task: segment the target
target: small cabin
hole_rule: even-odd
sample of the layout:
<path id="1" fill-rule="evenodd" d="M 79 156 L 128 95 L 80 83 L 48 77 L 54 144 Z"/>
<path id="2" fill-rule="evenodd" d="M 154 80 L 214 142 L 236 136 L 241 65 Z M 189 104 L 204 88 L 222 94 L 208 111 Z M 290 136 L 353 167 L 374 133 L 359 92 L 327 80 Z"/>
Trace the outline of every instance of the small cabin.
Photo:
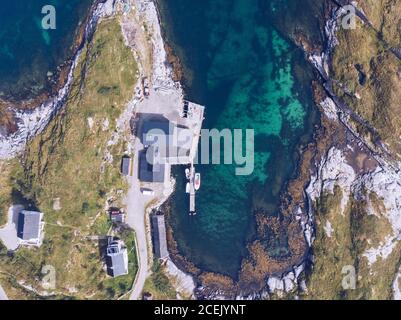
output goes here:
<path id="1" fill-rule="evenodd" d="M 110 208 L 109 212 L 110 218 L 110 220 L 114 223 L 124 223 L 125 221 L 125 215 L 123 211 L 121 209 L 117 208 Z"/>
<path id="2" fill-rule="evenodd" d="M 42 236 L 44 223 L 42 221 L 43 213 L 34 211 L 29 211 L 23 210 L 19 213 L 18 220 L 17 235 L 20 240 L 20 243 L 24 245 L 40 246 L 42 241 Z"/>
<path id="3" fill-rule="evenodd" d="M 127 156 L 125 156 L 122 158 L 121 169 L 121 174 L 125 176 L 129 176 L 131 173 L 131 158 Z"/>
<path id="4" fill-rule="evenodd" d="M 128 253 L 123 241 L 119 240 L 113 240 L 113 238 L 109 238 L 108 245 L 106 251 L 106 258 L 107 272 L 110 276 L 115 278 L 120 276 L 127 275 L 129 271 L 128 268 Z"/>
<path id="5" fill-rule="evenodd" d="M 154 253 L 157 258 L 163 260 L 167 259 L 169 256 L 167 245 L 166 232 L 165 219 L 164 215 L 153 215 L 151 219 L 152 225 L 152 238 Z"/>

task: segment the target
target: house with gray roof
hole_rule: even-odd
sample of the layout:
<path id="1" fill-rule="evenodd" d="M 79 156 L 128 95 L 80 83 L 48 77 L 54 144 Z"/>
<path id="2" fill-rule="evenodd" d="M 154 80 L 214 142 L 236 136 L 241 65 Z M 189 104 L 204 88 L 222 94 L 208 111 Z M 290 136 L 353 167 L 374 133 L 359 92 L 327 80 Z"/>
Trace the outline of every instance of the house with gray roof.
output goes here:
<path id="1" fill-rule="evenodd" d="M 22 210 L 19 214 L 18 218 L 17 231 L 17 235 L 22 245 L 40 246 L 42 242 L 43 229 L 44 223 L 42 222 L 43 214 L 44 213 L 33 211 Z"/>
<path id="2" fill-rule="evenodd" d="M 118 277 L 123 275 L 127 275 L 129 271 L 128 268 L 128 254 L 127 249 L 123 241 L 119 240 L 110 240 L 107 247 L 106 252 L 106 257 L 107 273 L 112 277 Z"/>
<path id="3" fill-rule="evenodd" d="M 152 119 L 154 120 L 149 120 L 144 122 L 143 127 L 143 144 L 145 148 L 151 146 L 159 140 L 163 139 L 164 140 L 168 139 L 172 130 L 172 124 L 166 119 L 161 120 L 157 119 L 158 120 Z"/>
<path id="4" fill-rule="evenodd" d="M 139 180 L 145 182 L 158 183 L 162 183 L 165 181 L 166 173 L 166 164 L 162 162 L 157 154 L 158 150 L 152 147 L 151 147 L 140 153 L 139 158 Z"/>
<path id="5" fill-rule="evenodd" d="M 145 150 L 139 156 L 139 180 L 143 182 L 158 183 L 163 183 L 169 176 L 169 169 L 171 165 L 186 164 L 191 163 L 190 152 L 193 140 L 193 135 L 191 131 L 188 127 L 177 125 L 167 120 L 146 120 L 143 125 L 142 136 L 142 140 Z"/>
<path id="6" fill-rule="evenodd" d="M 121 174 L 125 176 L 129 176 L 131 173 L 131 158 L 127 156 L 125 156 L 122 158 L 121 167 Z"/>
<path id="7" fill-rule="evenodd" d="M 167 259 L 169 255 L 168 251 L 167 246 L 166 232 L 165 219 L 164 215 L 153 215 L 151 219 L 152 225 L 152 231 L 153 247 L 155 256 L 159 259 L 163 260 Z"/>

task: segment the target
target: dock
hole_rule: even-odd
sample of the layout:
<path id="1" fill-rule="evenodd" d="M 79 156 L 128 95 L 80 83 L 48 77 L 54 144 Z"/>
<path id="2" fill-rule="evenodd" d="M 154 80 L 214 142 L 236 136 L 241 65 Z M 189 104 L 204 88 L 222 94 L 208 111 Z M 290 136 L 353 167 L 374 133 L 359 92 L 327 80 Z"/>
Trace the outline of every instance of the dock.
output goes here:
<path id="1" fill-rule="evenodd" d="M 202 125 L 204 118 L 205 107 L 189 101 L 184 100 L 184 104 L 183 117 L 186 121 L 186 125 L 187 125 L 191 128 L 193 133 L 192 142 L 188 158 L 190 165 L 189 190 L 189 215 L 196 215 L 195 194 L 196 194 L 195 183 L 195 171 L 194 162 L 197 155 L 197 151 L 200 138 Z"/>
<path id="2" fill-rule="evenodd" d="M 190 193 L 190 214 L 192 214 L 196 213 L 195 208 L 195 191 L 194 191 Z"/>
<path id="3" fill-rule="evenodd" d="M 193 163 L 191 165 L 190 171 L 189 186 L 190 184 L 189 197 L 189 213 L 190 215 L 194 215 L 196 214 L 195 201 L 195 194 L 196 192 L 194 183 L 195 173 L 195 169 Z"/>
<path id="4" fill-rule="evenodd" d="M 183 115 L 186 120 L 186 124 L 190 127 L 193 133 L 193 137 L 191 146 L 189 156 L 191 167 L 193 167 L 193 163 L 196 157 L 199 142 L 201 133 L 202 126 L 204 118 L 204 113 L 205 107 L 188 101 L 184 101 L 184 110 Z"/>

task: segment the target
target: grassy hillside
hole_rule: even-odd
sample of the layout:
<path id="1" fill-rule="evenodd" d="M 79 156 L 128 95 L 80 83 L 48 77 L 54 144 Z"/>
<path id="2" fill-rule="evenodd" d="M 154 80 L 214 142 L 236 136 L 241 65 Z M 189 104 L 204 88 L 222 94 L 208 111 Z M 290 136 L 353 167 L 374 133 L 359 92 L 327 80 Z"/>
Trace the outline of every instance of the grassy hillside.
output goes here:
<path id="1" fill-rule="evenodd" d="M 0 226 L 4 225 L 7 221 L 7 213 L 9 206 L 13 203 L 11 198 L 12 194 L 12 190 L 9 179 L 11 174 L 11 170 L 13 166 L 9 161 L 0 162 L 0 170 L 1 174 L 0 177 Z"/>
<path id="2" fill-rule="evenodd" d="M 380 258 L 370 267 L 364 253 L 369 248 L 376 247 L 385 242 L 386 236 L 392 233 L 391 225 L 386 217 L 382 201 L 374 194 L 367 195 L 370 199 L 371 211 L 376 213 L 369 216 L 366 201 L 362 200 L 358 201 L 351 197 L 343 213 L 340 206 L 343 195 L 341 188 L 336 187 L 334 194 L 325 193 L 318 201 L 316 207 L 316 239 L 313 246 L 314 264 L 312 271 L 307 278 L 308 291 L 304 297 L 310 299 L 392 299 L 392 283 L 399 267 L 399 258 L 401 254 L 401 245 L 397 244 L 391 254 L 385 259 Z M 344 277 L 348 274 L 347 266 L 354 266 L 356 274 L 356 286 L 354 290 L 345 290 L 342 284 Z"/>
<path id="3" fill-rule="evenodd" d="M 389 50 L 393 48 L 401 49 L 401 21 L 400 17 L 401 7 L 401 2 L 392 0 L 366 0 L 358 2 L 374 26 L 370 27 L 359 20 L 355 30 L 346 30 L 340 27 L 337 33 L 339 44 L 335 49 L 333 59 L 332 78 L 342 83 L 336 87 L 336 93 L 345 100 L 350 107 L 376 128 L 382 140 L 386 143 L 396 156 L 401 157 L 401 119 L 400 115 L 401 107 L 399 103 L 401 99 L 401 61 Z M 359 127 L 358 132 L 368 140 L 372 139 L 363 128 Z"/>
<path id="4" fill-rule="evenodd" d="M 124 43 L 118 20 L 116 19 L 101 22 L 96 32 L 92 43 L 85 48 L 75 71 L 73 85 L 67 104 L 49 125 L 45 131 L 30 142 L 20 164 L 16 162 L 7 179 L 14 193 L 29 199 L 43 212 L 46 223 L 44 243 L 40 249 L 20 249 L 12 255 L 7 255 L 3 247 L 0 251 L 0 260 L 1 282 L 8 289 L 14 287 L 10 294 L 20 298 L 21 288 L 15 283 L 23 281 L 39 291 L 44 291 L 41 287 L 42 271 L 43 265 L 52 265 L 56 271 L 56 297 L 90 298 L 117 298 L 131 288 L 137 269 L 134 245 L 134 233 L 130 230 L 126 229 L 116 234 L 124 239 L 130 251 L 130 275 L 116 279 L 107 278 L 101 261 L 102 243 L 92 236 L 105 236 L 111 227 L 104 209 L 107 200 L 113 200 L 117 206 L 128 186 L 119 173 L 121 155 L 125 150 L 125 139 L 119 139 L 114 145 L 108 146 L 108 142 L 115 131 L 115 123 L 128 101 L 132 98 L 137 80 L 137 65 L 131 51 Z M 106 155 L 113 158 L 110 162 L 104 160 Z M 1 199 L 0 206 L 5 203 Z M 7 199 L 7 195 L 0 198 Z"/>

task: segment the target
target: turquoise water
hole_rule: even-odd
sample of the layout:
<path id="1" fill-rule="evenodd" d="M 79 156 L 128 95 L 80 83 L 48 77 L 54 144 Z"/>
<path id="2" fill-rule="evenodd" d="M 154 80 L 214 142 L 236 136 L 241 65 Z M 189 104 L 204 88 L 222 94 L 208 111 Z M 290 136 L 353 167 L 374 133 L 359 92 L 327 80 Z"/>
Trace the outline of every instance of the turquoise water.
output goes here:
<path id="1" fill-rule="evenodd" d="M 273 21 L 281 21 L 277 15 L 292 1 L 220 0 L 193 1 L 177 0 L 160 1 L 166 34 L 184 63 L 186 76 L 184 82 L 189 98 L 206 105 L 206 128 L 255 129 L 255 166 L 252 176 L 236 176 L 235 165 L 201 165 L 196 168 L 202 173 L 202 186 L 197 195 L 197 216 L 188 217 L 188 201 L 184 195 L 185 180 L 182 175 L 183 167 L 176 170 L 178 185 L 173 201 L 173 212 L 170 220 L 180 252 L 204 270 L 219 272 L 235 277 L 243 257 L 247 254 L 246 243 L 254 237 L 255 224 L 253 219 L 255 210 L 263 211 L 267 215 L 278 215 L 279 198 L 288 179 L 293 176 L 297 157 L 297 145 L 309 141 L 315 117 L 314 108 L 311 102 L 310 84 L 311 78 L 310 70 L 301 53 L 281 34 Z M 285 248 L 272 247 L 268 250 L 273 254 L 286 254 Z"/>
<path id="2" fill-rule="evenodd" d="M 11 1 L 2 1 L 0 9 L 0 98 L 24 99 L 33 97 L 47 89 L 49 85 L 47 78 L 47 72 L 55 72 L 57 66 L 61 64 L 72 55 L 71 47 L 74 39 L 75 31 L 79 23 L 83 21 L 89 10 L 92 0 L 13 0 Z M 44 16 L 41 8 L 46 5 L 53 5 L 56 10 L 56 30 L 44 30 L 41 23 Z"/>

